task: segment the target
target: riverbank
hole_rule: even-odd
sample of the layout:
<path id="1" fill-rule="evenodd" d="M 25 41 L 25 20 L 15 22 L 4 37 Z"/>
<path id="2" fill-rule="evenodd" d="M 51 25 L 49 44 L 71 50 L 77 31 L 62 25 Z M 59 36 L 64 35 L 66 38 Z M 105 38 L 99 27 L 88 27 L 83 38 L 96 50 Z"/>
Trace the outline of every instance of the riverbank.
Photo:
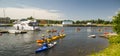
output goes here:
<path id="1" fill-rule="evenodd" d="M 90 25 L 84 24 L 65 24 L 61 26 L 66 27 L 102 27 L 106 26 L 107 27 L 111 27 L 113 25 L 109 24 L 94 24 Z"/>
<path id="2" fill-rule="evenodd" d="M 113 25 L 109 24 L 94 24 L 90 25 L 84 24 L 39 24 L 38 26 L 42 27 L 45 26 L 54 26 L 67 27 L 111 27 Z M 0 27 L 11 26 L 13 26 L 13 24 L 0 24 Z"/>
<path id="3" fill-rule="evenodd" d="M 54 26 L 67 27 L 111 27 L 113 25 L 109 24 L 94 24 L 90 25 L 84 24 L 39 24 L 39 26 Z"/>
<path id="4" fill-rule="evenodd" d="M 109 36 L 108 40 L 109 40 L 110 45 L 108 47 L 101 51 L 97 53 L 93 53 L 92 55 L 89 56 L 120 56 L 120 52 L 119 54 L 120 50 L 120 35 L 118 36 L 119 35 L 115 36 Z"/>

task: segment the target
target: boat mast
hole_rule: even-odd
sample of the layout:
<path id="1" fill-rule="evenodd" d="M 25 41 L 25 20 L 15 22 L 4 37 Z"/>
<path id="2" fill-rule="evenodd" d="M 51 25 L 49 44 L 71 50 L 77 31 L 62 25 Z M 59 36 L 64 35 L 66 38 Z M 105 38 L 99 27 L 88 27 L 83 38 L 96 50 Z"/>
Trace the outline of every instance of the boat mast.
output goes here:
<path id="1" fill-rule="evenodd" d="M 5 9 L 3 8 L 4 19 L 6 17 L 5 13 Z"/>

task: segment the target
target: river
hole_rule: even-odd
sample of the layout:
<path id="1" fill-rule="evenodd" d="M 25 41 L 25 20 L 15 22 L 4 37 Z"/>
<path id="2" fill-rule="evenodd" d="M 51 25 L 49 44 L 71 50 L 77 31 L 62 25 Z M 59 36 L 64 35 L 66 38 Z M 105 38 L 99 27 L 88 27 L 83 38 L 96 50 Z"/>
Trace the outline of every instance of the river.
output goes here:
<path id="1" fill-rule="evenodd" d="M 104 33 L 105 32 L 112 32 L 112 28 L 110 27 L 79 27 L 81 30 L 77 32 L 76 29 L 78 27 L 41 27 L 42 31 L 29 31 L 25 34 L 13 34 L 5 33 L 0 36 L 0 56 L 86 56 L 92 53 L 97 52 L 104 49 L 105 48 L 109 45 L 108 40 L 105 38 L 103 38 L 99 37 L 99 35 Z M 51 28 L 58 29 L 56 30 L 61 31 L 61 29 L 64 29 L 65 34 L 66 32 L 66 37 L 62 39 L 58 40 L 57 45 L 50 49 L 40 53 L 38 53 L 36 55 L 35 51 L 38 47 L 39 49 L 38 43 L 37 45 L 36 40 L 40 39 L 40 38 L 43 33 L 47 35 L 46 33 L 46 29 L 53 29 Z M 0 27 L 0 29 L 6 30 L 11 29 L 13 29 L 13 27 Z M 96 36 L 96 38 L 89 38 L 88 36 L 92 34 L 95 34 Z"/>

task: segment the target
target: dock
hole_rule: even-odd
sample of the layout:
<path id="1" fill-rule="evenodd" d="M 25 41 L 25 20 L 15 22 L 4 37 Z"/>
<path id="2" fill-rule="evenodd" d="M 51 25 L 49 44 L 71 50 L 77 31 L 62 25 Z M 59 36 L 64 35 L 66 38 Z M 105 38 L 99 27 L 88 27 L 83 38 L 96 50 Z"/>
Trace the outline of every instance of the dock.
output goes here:
<path id="1" fill-rule="evenodd" d="M 23 30 L 21 31 L 15 32 L 15 34 L 23 34 L 28 32 Z M 0 33 L 11 33 L 7 30 L 0 30 Z"/>
<path id="2" fill-rule="evenodd" d="M 8 33 L 8 31 L 6 30 L 0 30 L 0 33 Z"/>

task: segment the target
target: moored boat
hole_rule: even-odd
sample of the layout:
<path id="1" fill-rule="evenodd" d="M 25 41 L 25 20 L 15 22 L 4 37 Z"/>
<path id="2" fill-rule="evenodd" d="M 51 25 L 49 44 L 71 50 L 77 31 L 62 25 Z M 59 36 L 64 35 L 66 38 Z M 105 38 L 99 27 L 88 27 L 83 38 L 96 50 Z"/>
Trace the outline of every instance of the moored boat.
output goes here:
<path id="1" fill-rule="evenodd" d="M 40 30 L 38 31 L 42 30 L 38 27 L 38 22 L 35 20 L 22 19 L 19 20 L 14 22 L 14 23 L 13 27 L 18 30 Z"/>
<path id="2" fill-rule="evenodd" d="M 27 31 L 21 30 L 8 30 L 8 33 L 14 33 L 18 34 L 27 33 Z"/>
<path id="3" fill-rule="evenodd" d="M 87 37 L 95 38 L 97 36 L 95 35 L 90 35 Z"/>

